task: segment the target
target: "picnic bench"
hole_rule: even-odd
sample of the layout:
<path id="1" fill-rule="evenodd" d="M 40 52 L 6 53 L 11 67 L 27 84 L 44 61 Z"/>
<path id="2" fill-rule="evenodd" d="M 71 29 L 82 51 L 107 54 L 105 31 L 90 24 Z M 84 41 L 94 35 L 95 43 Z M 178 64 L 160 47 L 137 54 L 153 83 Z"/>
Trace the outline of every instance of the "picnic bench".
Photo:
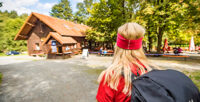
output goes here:
<path id="1" fill-rule="evenodd" d="M 188 58 L 190 57 L 186 55 L 172 54 L 144 54 L 147 56 L 153 56 L 160 57 L 158 56 L 162 57 L 173 58 L 184 58 L 185 62 L 187 59 Z"/>
<path id="2" fill-rule="evenodd" d="M 107 52 L 105 54 L 104 51 L 101 55 L 99 51 L 98 55 L 109 56 L 113 56 L 114 55 L 114 51 L 112 50 L 107 50 Z"/>
<path id="3" fill-rule="evenodd" d="M 113 56 L 114 53 L 104 53 L 101 55 L 108 56 Z"/>

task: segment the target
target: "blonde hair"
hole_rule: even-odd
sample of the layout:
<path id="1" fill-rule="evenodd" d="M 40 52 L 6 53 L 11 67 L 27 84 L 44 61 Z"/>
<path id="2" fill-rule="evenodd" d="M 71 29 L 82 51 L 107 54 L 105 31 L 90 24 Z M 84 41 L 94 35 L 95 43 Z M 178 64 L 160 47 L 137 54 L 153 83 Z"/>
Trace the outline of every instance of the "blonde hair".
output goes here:
<path id="1" fill-rule="evenodd" d="M 125 81 L 125 85 L 123 91 L 124 95 L 125 94 L 131 95 L 131 73 L 132 75 L 131 67 L 133 67 L 133 64 L 137 66 L 141 72 L 141 74 L 144 74 L 146 72 L 144 67 L 136 60 L 138 60 L 146 67 L 147 71 L 150 71 L 152 69 L 148 66 L 150 65 L 144 53 L 142 48 L 135 50 L 130 50 L 119 48 L 119 47 L 115 45 L 114 59 L 113 60 L 111 65 L 105 70 L 101 73 L 98 79 L 98 82 L 101 82 L 104 76 L 104 84 L 108 84 L 109 87 L 115 90 L 117 90 L 117 89 L 121 75 L 122 77 L 122 72 Z M 127 23 L 118 28 L 118 33 L 122 35 L 125 38 L 130 40 L 134 40 L 139 38 L 144 37 L 145 30 L 143 27 L 136 23 Z"/>

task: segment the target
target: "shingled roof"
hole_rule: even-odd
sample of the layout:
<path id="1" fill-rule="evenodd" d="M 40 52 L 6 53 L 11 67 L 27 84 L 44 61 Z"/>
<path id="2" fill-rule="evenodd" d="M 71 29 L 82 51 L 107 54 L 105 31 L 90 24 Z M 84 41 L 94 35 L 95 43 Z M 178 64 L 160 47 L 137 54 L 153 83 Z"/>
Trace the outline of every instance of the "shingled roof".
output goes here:
<path id="1" fill-rule="evenodd" d="M 33 12 L 28 18 L 23 25 L 18 33 L 15 38 L 15 40 L 23 40 L 27 39 L 27 35 L 35 25 L 34 25 L 35 23 L 38 19 L 44 23 L 48 26 L 53 30 L 59 34 L 65 36 L 71 36 L 84 37 L 85 35 L 85 33 L 86 29 L 90 29 L 91 28 L 85 25 L 79 24 L 72 22 L 61 19 L 56 18 Z"/>
<path id="2" fill-rule="evenodd" d="M 64 37 L 59 34 L 55 32 L 50 32 L 49 34 L 43 43 L 43 45 L 47 43 L 51 37 L 52 37 L 58 41 L 59 43 L 63 45 L 64 44 L 73 44 L 78 42 L 71 37 Z"/>

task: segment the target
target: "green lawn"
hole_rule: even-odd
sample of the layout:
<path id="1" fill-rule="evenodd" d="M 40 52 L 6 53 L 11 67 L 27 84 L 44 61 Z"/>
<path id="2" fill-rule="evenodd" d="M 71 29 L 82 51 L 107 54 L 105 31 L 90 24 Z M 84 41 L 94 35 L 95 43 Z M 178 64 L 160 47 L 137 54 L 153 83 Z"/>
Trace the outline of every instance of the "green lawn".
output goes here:
<path id="1" fill-rule="evenodd" d="M 0 72 L 0 84 L 1 84 L 3 76 L 2 72 L 1 74 Z"/>
<path id="2" fill-rule="evenodd" d="M 8 56 L 4 53 L 0 53 L 0 56 Z"/>
<path id="3" fill-rule="evenodd" d="M 184 72 L 188 77 L 189 75 L 189 77 L 195 84 L 199 89 L 200 91 L 200 71 L 196 71 L 194 72 Z"/>

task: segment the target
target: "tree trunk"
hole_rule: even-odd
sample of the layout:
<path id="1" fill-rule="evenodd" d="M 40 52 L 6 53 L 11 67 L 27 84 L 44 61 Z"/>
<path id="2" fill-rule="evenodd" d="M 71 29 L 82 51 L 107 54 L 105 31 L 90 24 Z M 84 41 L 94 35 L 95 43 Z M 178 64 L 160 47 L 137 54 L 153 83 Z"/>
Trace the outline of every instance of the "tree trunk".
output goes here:
<path id="1" fill-rule="evenodd" d="M 163 31 L 159 26 L 159 31 L 157 35 L 158 40 L 157 45 L 157 53 L 161 53 L 162 39 L 163 35 Z"/>
<path id="2" fill-rule="evenodd" d="M 89 49 L 92 50 L 92 43 L 93 42 L 89 41 Z"/>
<path id="3" fill-rule="evenodd" d="M 112 49 L 113 50 L 114 50 L 114 46 L 112 42 L 111 41 Z"/>
<path id="4" fill-rule="evenodd" d="M 125 0 L 122 0 L 122 4 L 121 5 L 123 10 L 122 11 L 122 15 L 125 20 Z"/>
<path id="5" fill-rule="evenodd" d="M 150 37 L 151 34 L 149 30 L 148 32 L 148 41 L 149 41 L 148 45 L 149 49 L 148 47 L 148 52 L 151 52 L 152 46 L 153 41 L 151 40 L 153 40 L 151 36 Z"/>

